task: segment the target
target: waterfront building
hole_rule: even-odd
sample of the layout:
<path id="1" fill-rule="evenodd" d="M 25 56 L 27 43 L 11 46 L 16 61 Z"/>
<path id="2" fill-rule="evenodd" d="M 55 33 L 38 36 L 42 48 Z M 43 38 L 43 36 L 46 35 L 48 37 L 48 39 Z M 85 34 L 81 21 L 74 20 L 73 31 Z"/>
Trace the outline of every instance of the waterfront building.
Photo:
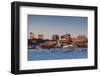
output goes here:
<path id="1" fill-rule="evenodd" d="M 66 39 L 67 44 L 71 44 L 72 41 L 71 36 L 70 34 L 66 34 L 62 37 L 65 39 Z"/>
<path id="2" fill-rule="evenodd" d="M 31 31 L 30 34 L 30 39 L 34 39 L 35 37 L 35 33 L 34 35 Z"/>
<path id="3" fill-rule="evenodd" d="M 87 47 L 87 41 L 88 41 L 86 36 L 82 35 L 77 36 L 76 38 L 72 38 L 72 43 L 78 46 L 79 47 Z"/>
<path id="4" fill-rule="evenodd" d="M 39 34 L 38 37 L 38 39 L 43 39 L 43 35 L 41 34 Z"/>
<path id="5" fill-rule="evenodd" d="M 52 39 L 53 40 L 58 40 L 59 38 L 60 37 L 56 34 L 53 34 Z"/>
<path id="6" fill-rule="evenodd" d="M 66 39 L 67 39 L 67 40 L 71 38 L 70 35 L 71 34 L 66 34 L 62 37 Z"/>
<path id="7" fill-rule="evenodd" d="M 36 35 L 31 32 L 30 33 L 30 39 L 37 39 L 38 38 L 37 35 Z"/>
<path id="8" fill-rule="evenodd" d="M 56 43 L 56 41 L 51 40 L 47 40 L 49 41 L 46 41 L 42 43 L 40 43 L 40 47 L 49 48 L 50 48 L 53 47 L 51 48 L 55 47 Z"/>

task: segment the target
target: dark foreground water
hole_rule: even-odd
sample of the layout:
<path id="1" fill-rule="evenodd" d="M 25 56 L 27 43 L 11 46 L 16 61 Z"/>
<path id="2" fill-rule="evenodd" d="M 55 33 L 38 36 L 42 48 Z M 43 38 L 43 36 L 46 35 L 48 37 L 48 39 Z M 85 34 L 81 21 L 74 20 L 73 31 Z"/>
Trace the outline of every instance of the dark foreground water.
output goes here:
<path id="1" fill-rule="evenodd" d="M 56 48 L 54 49 L 28 49 L 28 61 L 39 60 L 49 60 L 62 59 L 79 59 L 88 58 L 88 52 L 87 48 L 65 48 L 67 49 L 61 48 Z"/>

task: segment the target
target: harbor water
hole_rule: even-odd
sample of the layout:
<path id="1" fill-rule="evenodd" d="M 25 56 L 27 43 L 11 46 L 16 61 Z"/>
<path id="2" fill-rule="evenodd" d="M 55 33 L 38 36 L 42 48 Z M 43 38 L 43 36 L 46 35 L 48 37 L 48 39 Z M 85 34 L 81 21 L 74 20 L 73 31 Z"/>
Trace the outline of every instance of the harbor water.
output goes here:
<path id="1" fill-rule="evenodd" d="M 41 60 L 50 60 L 63 59 L 79 59 L 88 58 L 88 49 L 86 48 L 55 48 L 51 49 L 28 49 L 28 61 Z"/>

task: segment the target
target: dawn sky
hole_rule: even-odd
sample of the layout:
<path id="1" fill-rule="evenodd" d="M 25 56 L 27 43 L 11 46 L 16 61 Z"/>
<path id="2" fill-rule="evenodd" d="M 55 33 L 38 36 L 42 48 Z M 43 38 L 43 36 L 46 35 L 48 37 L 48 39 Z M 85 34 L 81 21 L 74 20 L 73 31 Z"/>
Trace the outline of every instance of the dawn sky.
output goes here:
<path id="1" fill-rule="evenodd" d="M 88 18 L 86 17 L 69 16 L 57 16 L 43 15 L 28 15 L 28 39 L 29 37 L 29 32 L 33 32 L 35 34 L 43 34 L 44 36 L 44 38 L 48 38 L 50 39 L 52 38 L 52 34 L 58 34 L 59 36 L 62 35 L 67 34 L 71 34 L 71 36 L 84 35 L 88 36 L 87 35 L 88 27 Z"/>

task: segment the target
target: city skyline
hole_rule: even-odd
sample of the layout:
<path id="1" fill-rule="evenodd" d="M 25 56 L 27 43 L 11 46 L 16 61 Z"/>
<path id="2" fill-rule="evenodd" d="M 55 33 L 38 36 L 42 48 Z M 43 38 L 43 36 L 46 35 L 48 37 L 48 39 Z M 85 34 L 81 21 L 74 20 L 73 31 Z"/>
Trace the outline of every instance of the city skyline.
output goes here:
<path id="1" fill-rule="evenodd" d="M 35 34 L 43 34 L 44 36 L 44 38 L 49 39 L 51 39 L 53 34 L 58 34 L 60 36 L 63 34 L 67 34 L 65 33 L 71 34 L 71 36 L 83 35 L 87 36 L 87 32 L 88 26 L 87 27 L 88 23 L 88 19 L 87 17 L 83 17 L 69 16 L 57 16 L 43 15 L 28 15 L 28 39 L 29 37 L 29 33 L 32 32 Z"/>

